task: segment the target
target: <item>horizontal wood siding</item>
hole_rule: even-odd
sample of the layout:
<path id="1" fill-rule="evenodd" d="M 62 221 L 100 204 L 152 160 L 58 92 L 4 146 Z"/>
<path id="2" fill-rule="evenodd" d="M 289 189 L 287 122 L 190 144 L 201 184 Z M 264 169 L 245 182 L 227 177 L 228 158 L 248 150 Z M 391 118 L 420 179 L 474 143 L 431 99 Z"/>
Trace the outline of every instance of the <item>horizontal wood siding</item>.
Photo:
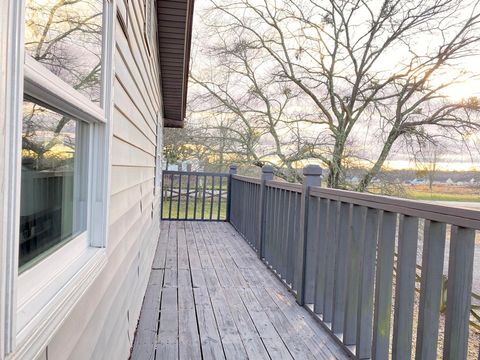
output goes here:
<path id="1" fill-rule="evenodd" d="M 43 356 L 48 352 L 48 359 L 128 359 L 133 339 L 160 229 L 160 198 L 155 193 L 155 158 L 157 142 L 157 123 L 161 109 L 160 79 L 157 44 L 150 44 L 148 50 L 144 34 L 144 0 L 117 0 L 119 11 L 123 20 L 128 19 L 125 33 L 117 18 L 116 23 L 114 105 L 113 133 L 111 159 L 111 177 L 109 218 L 108 261 L 102 273 L 82 297 L 74 310 L 50 343 Z"/>

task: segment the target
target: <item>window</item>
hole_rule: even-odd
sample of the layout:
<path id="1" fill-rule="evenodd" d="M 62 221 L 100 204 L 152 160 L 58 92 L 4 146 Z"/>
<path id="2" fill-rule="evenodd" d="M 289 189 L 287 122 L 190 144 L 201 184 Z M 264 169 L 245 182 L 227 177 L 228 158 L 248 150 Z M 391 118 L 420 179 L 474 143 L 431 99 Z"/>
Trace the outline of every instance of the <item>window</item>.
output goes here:
<path id="1" fill-rule="evenodd" d="M 88 143 L 88 124 L 63 115 L 30 101 L 25 101 L 23 105 L 21 184 L 19 257 L 19 266 L 20 272 L 29 268 L 59 247 L 79 235 L 86 230 L 86 218 L 87 186 L 86 177 L 80 175 L 87 173 Z"/>
<path id="2" fill-rule="evenodd" d="M 25 88 L 25 101 L 23 105 L 21 182 L 19 262 L 20 271 L 29 268 L 59 247 L 87 230 L 88 180 L 93 174 L 89 172 L 88 147 L 90 140 L 89 123 L 101 123 L 105 121 L 101 110 L 97 108 L 101 101 L 102 39 L 103 0 L 85 0 L 70 2 L 54 0 L 27 0 L 25 11 L 25 51 L 32 67 L 26 73 L 27 81 L 33 85 Z M 82 99 L 82 105 L 68 102 L 69 95 L 77 99 Z M 45 97 L 45 88 L 54 83 L 56 87 Z M 86 116 L 85 112 L 99 113 L 98 118 Z"/>
<path id="3" fill-rule="evenodd" d="M 8 129 L 8 153 L 1 153 L 5 162 L 5 191 L 8 195 L 3 210 L 7 229 L 3 236 L 7 241 L 5 253 L 0 251 L 0 263 L 5 264 L 6 282 L 0 281 L 1 305 L 5 312 L 4 328 L 0 340 L 0 357 L 13 352 L 21 358 L 33 358 L 48 341 L 68 313 L 105 264 L 108 213 L 109 151 L 111 142 L 113 103 L 112 98 L 113 78 L 114 24 L 115 14 L 111 0 L 38 0 L 14 1 L 7 1 L 7 26 L 1 25 L 2 30 L 8 29 L 0 37 L 0 53 L 5 48 L 9 56 L 0 58 L 0 65 L 10 77 L 0 80 L 3 89 L 8 89 L 4 119 Z"/>

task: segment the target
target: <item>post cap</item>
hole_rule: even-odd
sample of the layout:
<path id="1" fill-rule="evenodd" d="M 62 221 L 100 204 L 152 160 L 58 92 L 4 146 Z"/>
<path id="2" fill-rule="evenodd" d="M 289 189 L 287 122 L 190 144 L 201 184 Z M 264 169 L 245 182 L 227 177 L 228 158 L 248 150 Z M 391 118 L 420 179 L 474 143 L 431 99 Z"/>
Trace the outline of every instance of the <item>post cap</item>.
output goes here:
<path id="1" fill-rule="evenodd" d="M 303 170 L 303 175 L 306 176 L 321 176 L 322 172 L 321 166 L 312 164 L 310 165 L 306 165 Z"/>
<path id="2" fill-rule="evenodd" d="M 231 164 L 229 167 L 230 173 L 236 173 L 237 171 L 237 165 L 235 164 Z"/>
<path id="3" fill-rule="evenodd" d="M 267 164 L 262 167 L 262 173 L 274 174 L 273 173 L 274 171 L 272 166 Z"/>

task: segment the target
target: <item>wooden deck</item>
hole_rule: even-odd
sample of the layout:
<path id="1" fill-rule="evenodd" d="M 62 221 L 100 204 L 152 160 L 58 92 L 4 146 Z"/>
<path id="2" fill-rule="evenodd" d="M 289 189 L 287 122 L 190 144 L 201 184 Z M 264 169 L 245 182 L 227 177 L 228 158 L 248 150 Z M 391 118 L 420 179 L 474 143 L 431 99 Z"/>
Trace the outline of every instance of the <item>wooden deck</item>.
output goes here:
<path id="1" fill-rule="evenodd" d="M 164 221 L 134 342 L 131 359 L 272 359 L 348 359 L 343 351 L 305 309 L 297 305 L 294 298 L 276 277 L 256 256 L 252 250 L 229 223 L 211 222 L 174 222 Z"/>

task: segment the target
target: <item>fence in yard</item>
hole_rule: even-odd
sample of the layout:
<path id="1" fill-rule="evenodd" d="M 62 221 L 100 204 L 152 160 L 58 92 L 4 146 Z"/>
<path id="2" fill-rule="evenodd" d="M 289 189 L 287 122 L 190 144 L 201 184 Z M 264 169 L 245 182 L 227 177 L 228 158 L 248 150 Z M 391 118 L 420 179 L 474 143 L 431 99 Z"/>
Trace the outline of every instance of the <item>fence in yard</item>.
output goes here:
<path id="1" fill-rule="evenodd" d="M 383 196 L 320 188 L 320 167 L 308 166 L 304 169 L 305 180 L 303 185 L 273 181 L 272 167 L 265 166 L 260 180 L 236 175 L 231 176 L 231 200 L 230 222 L 256 251 L 258 255 L 296 295 L 298 303 L 305 306 L 354 357 L 361 359 L 389 359 L 409 359 L 413 356 L 418 359 L 437 359 L 439 353 L 445 359 L 466 359 L 472 340 L 469 324 L 472 301 L 472 280 L 476 230 L 480 229 L 480 212 Z M 443 292 L 444 266 L 448 271 L 447 297 L 445 315 L 440 314 Z M 421 247 L 419 289 L 416 293 L 417 251 Z"/>

